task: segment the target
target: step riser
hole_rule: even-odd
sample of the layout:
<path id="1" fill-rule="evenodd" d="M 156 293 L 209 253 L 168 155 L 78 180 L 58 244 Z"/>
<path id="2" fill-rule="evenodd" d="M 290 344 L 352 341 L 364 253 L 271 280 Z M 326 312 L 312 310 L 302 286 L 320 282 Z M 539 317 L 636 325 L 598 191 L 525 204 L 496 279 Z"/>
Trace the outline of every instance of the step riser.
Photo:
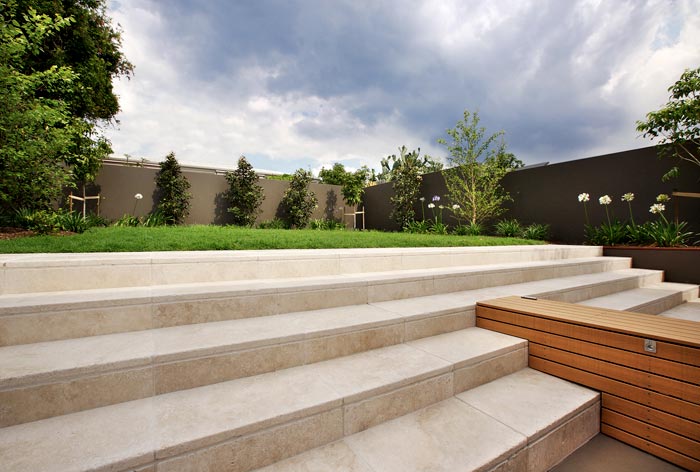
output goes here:
<path id="1" fill-rule="evenodd" d="M 58 309 L 43 305 L 4 310 L 5 315 L 0 317 L 0 346 L 21 344 L 183 325 L 270 315 L 402 299 L 542 280 L 552 278 L 587 274 L 629 268 L 629 259 L 603 259 L 584 263 L 514 269 L 470 272 L 436 276 L 392 278 L 367 282 L 353 281 L 317 285 L 315 290 L 304 286 L 283 287 L 258 293 L 248 289 L 239 294 L 227 297 L 211 294 L 180 296 L 176 295 L 125 300 L 111 300 L 108 306 L 100 307 L 98 302 L 73 303 Z"/>
<path id="2" fill-rule="evenodd" d="M 532 294 L 541 298 L 570 303 L 577 303 L 586 300 L 646 286 L 661 282 L 663 278 L 663 272 L 653 272 L 642 276 L 626 278 L 601 284 L 595 284 L 588 287 L 576 287 L 574 289 Z"/>
<path id="3" fill-rule="evenodd" d="M 34 258 L 30 256 L 6 256 L 0 260 L 0 294 L 12 294 L 102 288 L 135 287 L 170 284 L 212 282 L 278 278 L 323 276 L 383 271 L 504 263 L 602 256 L 601 248 L 576 246 L 533 246 L 509 248 L 443 248 L 415 250 L 376 250 L 370 254 L 349 250 L 319 251 L 269 251 L 208 252 L 171 254 L 149 253 L 110 255 L 106 257 L 83 255 L 73 257 L 69 255 Z"/>

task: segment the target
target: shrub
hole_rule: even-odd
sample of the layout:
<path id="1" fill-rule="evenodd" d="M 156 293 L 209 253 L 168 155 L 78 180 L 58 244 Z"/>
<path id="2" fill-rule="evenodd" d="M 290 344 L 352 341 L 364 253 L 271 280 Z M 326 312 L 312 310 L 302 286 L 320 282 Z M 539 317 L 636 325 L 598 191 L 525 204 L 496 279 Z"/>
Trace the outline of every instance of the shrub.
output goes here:
<path id="1" fill-rule="evenodd" d="M 24 208 L 16 211 L 16 222 L 19 226 L 28 230 L 34 231 L 40 234 L 46 234 L 57 231 L 59 228 L 58 218 L 55 212 L 46 210 L 32 210 Z"/>
<path id="2" fill-rule="evenodd" d="M 402 230 L 409 233 L 420 234 L 426 234 L 430 231 L 431 223 L 429 220 L 424 220 L 422 221 L 412 221 L 407 224 Z"/>
<path id="3" fill-rule="evenodd" d="M 64 213 L 59 213 L 57 216 L 57 221 L 60 228 L 64 231 L 68 231 L 76 233 L 82 233 L 89 228 L 89 221 L 83 218 L 82 214 L 78 212 L 68 212 Z"/>
<path id="4" fill-rule="evenodd" d="M 128 214 L 124 214 L 123 216 L 114 222 L 114 226 L 121 227 L 134 227 L 139 226 L 140 220 L 136 217 Z"/>
<path id="5" fill-rule="evenodd" d="M 393 209 L 390 216 L 397 224 L 400 228 L 404 228 L 415 220 L 414 202 L 418 200 L 420 189 L 420 185 L 422 178 L 420 174 L 419 157 L 420 149 L 408 153 L 406 147 L 402 146 L 400 149 L 400 156 L 394 167 L 393 185 L 394 195 L 390 199 Z M 389 156 L 394 158 L 396 161 L 396 156 Z"/>
<path id="6" fill-rule="evenodd" d="M 520 237 L 523 231 L 521 224 L 515 219 L 509 220 L 501 220 L 496 224 L 495 228 L 495 232 L 497 236 L 506 237 Z"/>
<path id="7" fill-rule="evenodd" d="M 289 186 L 284 194 L 281 204 L 286 216 L 286 220 L 290 228 L 302 228 L 306 227 L 318 201 L 314 193 L 309 190 L 309 185 L 311 178 L 311 173 L 299 168 L 294 174 Z"/>
<path id="8" fill-rule="evenodd" d="M 310 229 L 319 230 L 345 230 L 345 225 L 341 222 L 331 219 L 312 219 L 309 225 Z"/>
<path id="9" fill-rule="evenodd" d="M 241 156 L 238 161 L 238 168 L 233 172 L 227 172 L 225 177 L 230 187 L 224 195 L 230 206 L 227 210 L 232 216 L 233 223 L 242 226 L 252 226 L 255 222 L 257 216 L 260 212 L 260 206 L 264 198 L 263 189 L 258 183 L 259 177 L 253 169 L 252 165 L 248 162 L 245 156 Z"/>
<path id="10" fill-rule="evenodd" d="M 547 240 L 549 236 L 549 225 L 533 223 L 526 227 L 522 232 L 522 237 L 526 239 L 537 240 Z"/>
<path id="11" fill-rule="evenodd" d="M 175 153 L 171 152 L 166 157 L 165 161 L 160 163 L 160 170 L 156 176 L 157 194 L 157 208 L 163 215 L 167 224 L 178 224 L 182 223 L 189 213 L 190 204 L 189 200 L 192 195 L 188 192 L 190 184 L 186 177 L 182 175 L 181 168 L 175 157 Z"/>
<path id="12" fill-rule="evenodd" d="M 288 225 L 284 220 L 277 218 L 273 219 L 264 221 L 258 224 L 258 229 L 289 229 Z"/>

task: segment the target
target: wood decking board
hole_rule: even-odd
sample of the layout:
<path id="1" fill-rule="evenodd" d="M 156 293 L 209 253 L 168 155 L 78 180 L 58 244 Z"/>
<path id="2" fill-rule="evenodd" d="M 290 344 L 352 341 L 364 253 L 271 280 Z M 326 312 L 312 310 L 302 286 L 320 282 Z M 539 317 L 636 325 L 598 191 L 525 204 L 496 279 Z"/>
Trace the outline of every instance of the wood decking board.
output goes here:
<path id="1" fill-rule="evenodd" d="M 527 339 L 529 343 L 529 367 L 602 391 L 601 432 L 690 470 L 700 471 L 700 323 L 695 322 L 551 301 L 507 297 L 478 303 L 476 308 L 477 326 Z M 656 353 L 645 352 L 644 345 L 646 339 L 656 341 Z"/>

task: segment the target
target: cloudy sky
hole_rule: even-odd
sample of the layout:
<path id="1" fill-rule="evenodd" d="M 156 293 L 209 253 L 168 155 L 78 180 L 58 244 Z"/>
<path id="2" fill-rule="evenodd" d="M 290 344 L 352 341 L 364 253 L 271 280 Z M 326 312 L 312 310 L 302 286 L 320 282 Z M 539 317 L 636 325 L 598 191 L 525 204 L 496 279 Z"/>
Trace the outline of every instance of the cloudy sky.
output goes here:
<path id="1" fill-rule="evenodd" d="M 122 109 L 119 127 L 107 131 L 115 152 L 159 162 L 172 149 L 182 163 L 232 168 L 243 153 L 257 168 L 289 172 L 301 167 L 315 171 L 339 161 L 352 169 L 364 164 L 378 169 L 380 160 L 404 144 L 443 159 L 446 153 L 436 141 L 462 117 L 463 110 L 478 110 L 487 133 L 505 130 L 509 150 L 528 164 L 576 159 L 651 145 L 635 132 L 635 121 L 667 102 L 667 89 L 686 68 L 700 67 L 700 0 L 531 0 L 431 0 L 422 1 L 400 0 L 109 0 L 109 14 L 123 29 L 123 51 L 136 68 L 134 78 L 115 83 Z"/>

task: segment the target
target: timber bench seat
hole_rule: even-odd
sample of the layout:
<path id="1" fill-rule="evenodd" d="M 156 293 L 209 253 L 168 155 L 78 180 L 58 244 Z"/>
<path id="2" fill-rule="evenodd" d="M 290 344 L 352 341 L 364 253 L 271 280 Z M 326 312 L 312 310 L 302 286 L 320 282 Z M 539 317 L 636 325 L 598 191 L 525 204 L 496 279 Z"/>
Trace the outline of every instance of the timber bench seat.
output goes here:
<path id="1" fill-rule="evenodd" d="M 479 327 L 526 339 L 529 343 L 528 367 L 601 391 L 601 432 L 689 470 L 700 471 L 700 323 L 692 321 L 543 300 L 532 299 L 513 296 L 480 302 L 476 305 L 476 323 Z"/>

